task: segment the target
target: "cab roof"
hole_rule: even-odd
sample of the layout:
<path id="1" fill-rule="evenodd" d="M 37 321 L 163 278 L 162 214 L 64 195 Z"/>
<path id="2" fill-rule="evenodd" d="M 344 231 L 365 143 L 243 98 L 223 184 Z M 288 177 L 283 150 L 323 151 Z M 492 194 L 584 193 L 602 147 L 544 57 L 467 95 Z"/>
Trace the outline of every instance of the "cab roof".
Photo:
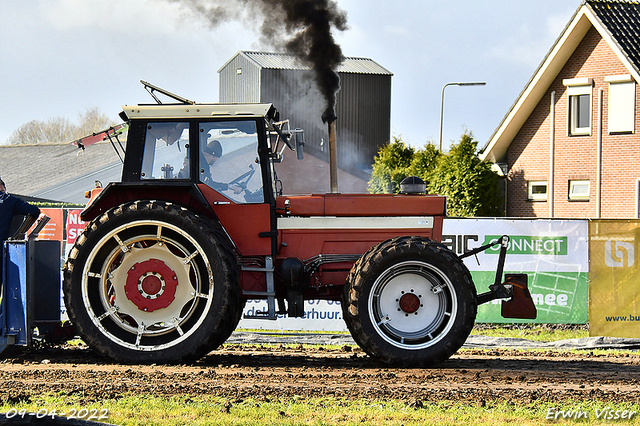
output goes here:
<path id="1" fill-rule="evenodd" d="M 275 109 L 272 104 L 257 104 L 252 104 L 147 104 L 132 106 L 123 106 L 123 112 L 128 119 L 153 118 L 192 118 L 196 117 L 239 118 L 260 118 L 265 117 L 272 118 L 275 114 Z"/>

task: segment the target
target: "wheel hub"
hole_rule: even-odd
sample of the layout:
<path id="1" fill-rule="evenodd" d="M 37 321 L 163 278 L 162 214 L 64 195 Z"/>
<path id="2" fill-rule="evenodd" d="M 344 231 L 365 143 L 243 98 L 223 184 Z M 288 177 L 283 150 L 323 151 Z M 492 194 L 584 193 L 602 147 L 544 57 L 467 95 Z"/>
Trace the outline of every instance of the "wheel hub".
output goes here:
<path id="1" fill-rule="evenodd" d="M 165 288 L 165 284 L 163 278 L 152 272 L 149 272 L 146 277 L 143 276 L 139 284 L 138 289 L 142 295 L 147 297 L 149 299 L 154 299 L 158 297 L 163 293 Z"/>
<path id="2" fill-rule="evenodd" d="M 161 241 L 149 247 L 141 248 L 130 245 L 119 266 L 109 274 L 109 280 L 113 285 L 115 299 L 109 303 L 117 307 L 118 315 L 132 317 L 136 324 L 135 328 L 143 326 L 147 329 L 154 324 L 164 328 L 169 324 L 174 324 L 182 318 L 182 311 L 186 304 L 192 302 L 197 293 L 190 278 L 191 262 L 185 263 L 183 259 L 179 258 Z M 160 289 L 156 291 L 160 280 Z"/>
<path id="3" fill-rule="evenodd" d="M 405 313 L 409 314 L 417 312 L 420 307 L 420 298 L 413 293 L 406 293 L 400 298 L 399 303 L 400 309 Z"/>
<path id="4" fill-rule="evenodd" d="M 451 285 L 446 275 L 428 263 L 420 261 L 404 261 L 396 264 L 382 271 L 373 283 L 368 299 L 368 308 L 376 333 L 389 343 L 398 348 L 413 350 L 420 350 L 434 345 L 445 336 L 450 328 L 457 307 L 455 299 L 451 299 Z M 434 286 L 442 289 L 437 293 L 433 291 Z"/>
<path id="5" fill-rule="evenodd" d="M 177 275 L 166 263 L 160 260 L 153 258 L 145 261 L 136 263 L 128 269 L 125 287 L 125 293 L 127 298 L 140 310 L 146 312 L 152 312 L 156 310 L 168 307 L 175 299 L 176 290 L 178 283 Z"/>

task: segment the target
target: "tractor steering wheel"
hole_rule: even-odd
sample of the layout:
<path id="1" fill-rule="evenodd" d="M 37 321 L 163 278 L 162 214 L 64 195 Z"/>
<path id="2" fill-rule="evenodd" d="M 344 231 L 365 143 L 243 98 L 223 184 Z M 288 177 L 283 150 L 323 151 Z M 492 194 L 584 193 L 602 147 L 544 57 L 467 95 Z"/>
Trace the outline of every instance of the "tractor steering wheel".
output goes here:
<path id="1" fill-rule="evenodd" d="M 229 182 L 228 181 L 228 186 L 230 187 L 235 185 L 239 187 L 244 191 L 248 190 L 247 189 L 247 185 L 253 176 L 256 170 L 252 164 L 249 165 L 250 170 L 246 172 Z"/>

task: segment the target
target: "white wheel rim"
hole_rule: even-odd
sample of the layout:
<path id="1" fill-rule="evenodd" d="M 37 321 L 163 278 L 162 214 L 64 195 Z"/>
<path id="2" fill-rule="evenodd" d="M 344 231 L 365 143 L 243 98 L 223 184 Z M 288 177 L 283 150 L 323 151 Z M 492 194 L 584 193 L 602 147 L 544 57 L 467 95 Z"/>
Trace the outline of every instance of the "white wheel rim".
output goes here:
<path id="1" fill-rule="evenodd" d="M 397 264 L 383 272 L 374 283 L 368 299 L 368 312 L 375 330 L 385 341 L 398 348 L 412 350 L 420 350 L 432 346 L 444 338 L 452 328 L 458 307 L 454 288 L 448 277 L 441 271 L 429 263 L 418 261 L 408 261 Z M 419 306 L 411 302 L 419 301 Z"/>
<path id="2" fill-rule="evenodd" d="M 211 266 L 205 252 L 197 241 L 176 226 L 162 221 L 150 220 L 139 220 L 119 226 L 104 236 L 92 249 L 85 264 L 82 276 L 82 300 L 91 320 L 104 336 L 120 346 L 138 351 L 156 351 L 177 345 L 190 337 L 200 326 L 210 309 L 213 298 L 214 286 Z M 157 260 L 175 273 L 175 296 L 168 306 L 147 313 L 134 303 L 124 288 L 128 273 L 132 266 L 150 259 Z M 123 232 L 142 227 L 153 232 L 145 232 L 122 239 Z M 96 258 L 106 243 L 116 245 L 102 260 Z M 205 284 L 195 261 L 204 265 L 209 282 Z M 99 290 L 99 304 L 90 293 L 90 286 L 95 292 L 96 285 Z M 161 340 L 147 344 L 144 339 L 155 336 Z M 168 237 L 168 234 L 179 235 L 179 239 Z M 192 246 L 191 251 L 186 248 L 187 243 Z M 206 292 L 202 293 L 202 288 L 209 288 Z M 163 336 L 168 338 L 162 341 Z"/>

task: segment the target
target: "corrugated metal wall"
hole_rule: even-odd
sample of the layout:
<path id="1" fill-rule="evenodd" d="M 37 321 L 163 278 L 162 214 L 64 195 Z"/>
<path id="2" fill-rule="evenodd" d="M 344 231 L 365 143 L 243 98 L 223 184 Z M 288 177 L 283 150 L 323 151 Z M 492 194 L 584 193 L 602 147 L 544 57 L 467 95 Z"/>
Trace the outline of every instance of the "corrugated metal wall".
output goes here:
<path id="1" fill-rule="evenodd" d="M 256 64 L 239 55 L 220 70 L 220 102 L 271 102 L 281 113 L 281 118 L 289 118 L 292 128 L 298 127 L 304 129 L 307 148 L 319 152 L 328 150 L 327 125 L 322 122 L 321 116 L 325 108 L 325 101 L 317 89 L 309 71 L 299 70 L 259 68 Z M 391 132 L 390 116 L 391 112 L 391 75 L 348 73 L 339 73 L 341 80 L 341 89 L 336 99 L 338 163 L 344 167 L 369 168 L 380 147 L 389 141 Z M 242 68 L 242 74 L 237 74 L 237 68 Z M 256 95 L 259 90 L 259 100 Z"/>
<path id="2" fill-rule="evenodd" d="M 386 75 L 339 73 L 341 80 L 341 89 L 337 97 L 337 135 L 339 154 L 343 158 L 338 161 L 342 164 L 354 164 L 370 166 L 379 149 L 389 141 L 391 132 L 390 124 L 391 106 L 391 75 Z"/>
<path id="3" fill-rule="evenodd" d="M 263 102 L 272 102 L 280 112 L 281 118 L 289 118 L 292 128 L 304 128 L 307 147 L 321 151 L 321 139 L 327 140 L 327 129 L 320 118 L 325 104 L 312 79 L 312 75 L 309 71 L 273 69 L 262 69 L 262 75 L 261 98 Z"/>
<path id="4" fill-rule="evenodd" d="M 260 103 L 260 68 L 254 63 L 241 55 L 237 55 L 222 68 L 219 70 L 219 103 Z"/>

